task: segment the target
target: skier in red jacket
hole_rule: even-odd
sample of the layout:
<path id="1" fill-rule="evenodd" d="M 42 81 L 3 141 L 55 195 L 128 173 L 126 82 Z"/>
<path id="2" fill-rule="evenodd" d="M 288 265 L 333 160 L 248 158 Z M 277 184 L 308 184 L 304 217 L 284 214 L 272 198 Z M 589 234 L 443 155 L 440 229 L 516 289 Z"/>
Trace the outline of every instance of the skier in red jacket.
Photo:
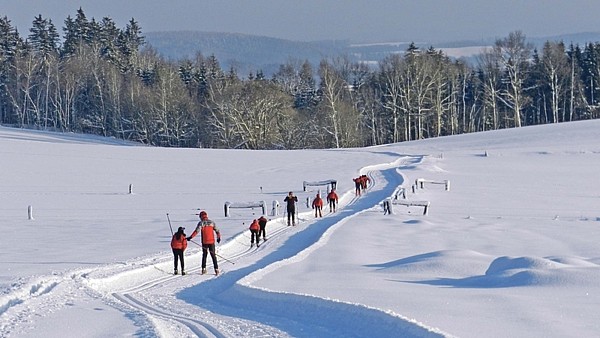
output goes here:
<path id="1" fill-rule="evenodd" d="M 249 228 L 251 235 L 251 248 L 252 246 L 253 248 L 255 239 L 256 239 L 257 249 L 259 246 L 259 235 L 260 227 L 259 223 L 257 219 L 254 219 L 249 227 Z"/>
<path id="2" fill-rule="evenodd" d="M 361 184 L 361 186 L 362 190 L 366 190 L 370 182 L 370 178 L 366 175 L 365 176 L 364 174 L 360 176 Z"/>
<path id="3" fill-rule="evenodd" d="M 315 211 L 315 217 L 322 217 L 322 213 L 323 201 L 318 192 L 312 203 L 312 207 Z"/>
<path id="4" fill-rule="evenodd" d="M 184 275 L 186 274 L 184 266 L 184 252 L 187 247 L 187 240 L 186 235 L 184 232 L 185 227 L 179 227 L 177 232 L 172 236 L 171 245 L 172 250 L 174 257 L 174 274 L 177 275 L 178 273 L 178 261 L 180 261 L 181 269 L 181 274 Z"/>
<path id="5" fill-rule="evenodd" d="M 361 194 L 361 189 L 362 185 L 361 181 L 361 177 L 360 176 L 358 177 L 353 179 L 353 180 L 355 184 L 355 195 L 360 196 Z"/>
<path id="6" fill-rule="evenodd" d="M 217 261 L 215 243 L 215 232 L 216 234 L 216 242 L 220 244 L 221 238 L 220 233 L 214 222 L 208 218 L 206 211 L 201 211 L 199 215 L 200 219 L 201 219 L 193 233 L 186 240 L 190 240 L 193 238 L 199 233 L 201 234 L 203 255 L 202 258 L 202 274 L 206 274 L 206 262 L 208 253 L 210 253 L 212 259 L 215 275 L 219 274 L 218 262 Z"/>
<path id="7" fill-rule="evenodd" d="M 327 200 L 329 205 L 330 212 L 335 212 L 338 202 L 338 197 L 335 191 L 335 189 L 331 189 L 327 196 Z"/>

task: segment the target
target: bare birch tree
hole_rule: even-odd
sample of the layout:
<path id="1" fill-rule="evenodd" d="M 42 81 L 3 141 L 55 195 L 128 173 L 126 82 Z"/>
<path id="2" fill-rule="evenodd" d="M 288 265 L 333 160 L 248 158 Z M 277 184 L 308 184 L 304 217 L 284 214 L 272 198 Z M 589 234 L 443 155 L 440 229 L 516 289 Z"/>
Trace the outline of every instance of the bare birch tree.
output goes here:
<path id="1" fill-rule="evenodd" d="M 494 47 L 496 53 L 500 58 L 503 67 L 507 77 L 507 89 L 503 91 L 502 100 L 513 112 L 513 121 L 515 127 L 521 127 L 522 123 L 522 110 L 527 102 L 523 85 L 532 49 L 532 44 L 527 42 L 524 34 L 520 31 L 510 32 L 507 38 L 497 40 Z"/>

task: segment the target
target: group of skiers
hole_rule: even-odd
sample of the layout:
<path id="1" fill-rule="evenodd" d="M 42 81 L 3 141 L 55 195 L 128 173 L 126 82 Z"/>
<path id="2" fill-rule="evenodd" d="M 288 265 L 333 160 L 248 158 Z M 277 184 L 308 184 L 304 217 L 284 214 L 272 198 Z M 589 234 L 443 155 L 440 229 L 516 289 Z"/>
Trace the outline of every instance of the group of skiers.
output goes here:
<path id="1" fill-rule="evenodd" d="M 220 232 L 215 223 L 209 219 L 205 210 L 199 213 L 200 220 L 192 234 L 189 237 L 184 233 L 185 227 L 179 227 L 176 233 L 172 235 L 171 246 L 174 257 L 174 273 L 176 276 L 179 272 L 178 267 L 180 264 L 182 276 L 186 274 L 184 266 L 184 252 L 187 247 L 187 242 L 192 240 L 196 235 L 201 234 L 202 257 L 201 274 L 207 274 L 206 266 L 207 258 L 209 253 L 212 260 L 215 275 L 219 274 L 215 242 L 220 243 L 221 239 Z M 249 227 L 251 238 L 251 247 L 253 247 L 255 242 L 259 248 L 261 235 L 264 243 L 267 239 L 266 232 L 266 226 L 268 221 L 263 215 L 261 217 L 252 221 Z M 286 204 L 287 218 L 287 225 L 296 226 L 296 205 L 298 199 L 291 190 L 284 200 Z M 338 204 L 338 196 L 333 188 L 328 193 L 326 197 L 330 213 L 335 212 Z M 366 189 L 367 185 L 370 180 L 366 175 L 362 175 L 352 180 L 355 182 L 356 194 L 360 195 L 362 190 Z M 323 200 L 318 192 L 312 202 L 312 207 L 315 211 L 315 217 L 322 217 Z"/>
<path id="2" fill-rule="evenodd" d="M 298 199 L 291 190 L 286 198 L 285 196 L 284 202 L 286 203 L 287 221 L 287 225 L 296 226 L 295 214 L 296 216 L 296 204 L 298 201 Z M 315 217 L 322 217 L 322 210 L 324 203 L 319 193 L 317 193 L 315 197 L 312 201 L 312 209 L 315 210 Z M 338 202 L 338 196 L 333 187 L 327 195 L 326 199 L 329 206 L 330 212 L 335 212 Z"/>
<path id="3" fill-rule="evenodd" d="M 184 232 L 185 228 L 183 227 L 179 227 L 177 232 L 172 235 L 171 246 L 174 257 L 174 274 L 177 275 L 179 262 L 181 267 L 181 274 L 185 276 L 184 252 L 187 247 L 187 242 L 192 240 L 197 234 L 201 235 L 202 258 L 201 273 L 205 274 L 207 273 L 206 264 L 208 254 L 210 254 L 212 261 L 215 275 L 219 275 L 219 269 L 217 259 L 215 242 L 220 243 L 221 239 L 220 232 L 215 223 L 209 219 L 206 211 L 201 211 L 199 214 L 200 220 L 192 234 L 187 238 Z"/>
<path id="4" fill-rule="evenodd" d="M 206 275 L 207 271 L 206 266 L 208 253 L 212 260 L 215 275 L 219 275 L 219 268 L 217 258 L 215 243 L 220 243 L 221 239 L 220 232 L 215 223 L 209 219 L 205 210 L 199 213 L 200 220 L 192 234 L 190 236 L 186 236 L 184 227 L 179 227 L 176 233 L 172 235 L 171 246 L 174 257 L 174 273 L 176 276 L 179 272 L 178 267 L 181 266 L 181 275 L 185 275 L 184 252 L 188 244 L 197 234 L 201 235 L 202 256 L 201 273 Z M 263 215 L 259 219 L 254 219 L 250 226 L 251 236 L 251 248 L 256 240 L 257 248 L 262 234 L 263 242 L 267 240 L 266 233 L 266 226 L 268 221 Z"/>
<path id="5" fill-rule="evenodd" d="M 361 191 L 367 189 L 368 183 L 370 183 L 370 178 L 366 175 L 361 175 L 357 177 L 353 179 L 353 180 L 355 184 L 355 193 L 358 197 L 359 196 L 361 195 Z"/>
<path id="6" fill-rule="evenodd" d="M 327 203 L 329 206 L 329 212 L 335 212 L 338 202 L 338 196 L 335 191 L 335 189 L 331 189 L 331 191 L 326 195 Z M 315 217 L 322 217 L 323 200 L 318 192 L 312 202 L 312 207 L 315 211 Z"/>
<path id="7" fill-rule="evenodd" d="M 263 238 L 263 242 L 267 240 L 266 233 L 266 227 L 268 220 L 263 216 L 259 217 L 261 218 L 255 219 L 253 220 L 249 228 L 251 235 L 251 247 L 255 246 L 254 245 L 254 241 L 256 240 L 256 244 L 257 248 L 259 247 L 259 243 L 261 234 Z"/>

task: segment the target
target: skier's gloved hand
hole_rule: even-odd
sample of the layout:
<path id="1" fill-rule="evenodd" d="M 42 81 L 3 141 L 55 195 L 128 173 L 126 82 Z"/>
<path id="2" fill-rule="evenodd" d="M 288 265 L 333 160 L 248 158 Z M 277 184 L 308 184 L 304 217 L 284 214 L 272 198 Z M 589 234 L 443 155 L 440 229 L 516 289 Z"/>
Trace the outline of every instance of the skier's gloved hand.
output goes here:
<path id="1" fill-rule="evenodd" d="M 187 237 L 186 240 L 189 241 L 193 238 L 191 237 Z"/>
<path id="2" fill-rule="evenodd" d="M 221 239 L 219 236 L 217 239 L 217 243 L 220 243 Z"/>

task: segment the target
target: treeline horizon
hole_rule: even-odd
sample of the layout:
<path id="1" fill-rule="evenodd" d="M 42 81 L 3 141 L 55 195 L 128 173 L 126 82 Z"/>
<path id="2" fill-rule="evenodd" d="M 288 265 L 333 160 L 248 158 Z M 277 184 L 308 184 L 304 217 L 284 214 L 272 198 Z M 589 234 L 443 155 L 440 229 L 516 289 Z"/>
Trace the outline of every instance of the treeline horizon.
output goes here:
<path id="1" fill-rule="evenodd" d="M 413 44 L 402 54 L 391 54 L 375 65 L 349 61 L 345 56 L 323 58 L 316 66 L 305 60 L 291 60 L 279 66 L 279 70 L 269 79 L 260 70 L 243 76 L 234 68 L 222 69 L 215 55 L 205 56 L 199 50 L 195 57 L 176 61 L 167 60 L 146 44 L 141 29 L 133 17 L 122 30 L 107 16 L 100 20 L 88 19 L 81 7 L 74 17 L 65 18 L 62 38 L 53 22 L 38 15 L 34 20 L 26 38 L 22 38 L 6 16 L 0 19 L 0 123 L 9 126 L 108 136 L 155 146 L 260 149 L 293 149 L 362 147 L 482 131 L 598 118 L 600 114 L 600 42 L 566 46 L 562 41 L 547 41 L 538 52 L 520 31 L 512 32 L 481 53 L 475 64 L 452 59 L 433 47 L 422 51 Z"/>

